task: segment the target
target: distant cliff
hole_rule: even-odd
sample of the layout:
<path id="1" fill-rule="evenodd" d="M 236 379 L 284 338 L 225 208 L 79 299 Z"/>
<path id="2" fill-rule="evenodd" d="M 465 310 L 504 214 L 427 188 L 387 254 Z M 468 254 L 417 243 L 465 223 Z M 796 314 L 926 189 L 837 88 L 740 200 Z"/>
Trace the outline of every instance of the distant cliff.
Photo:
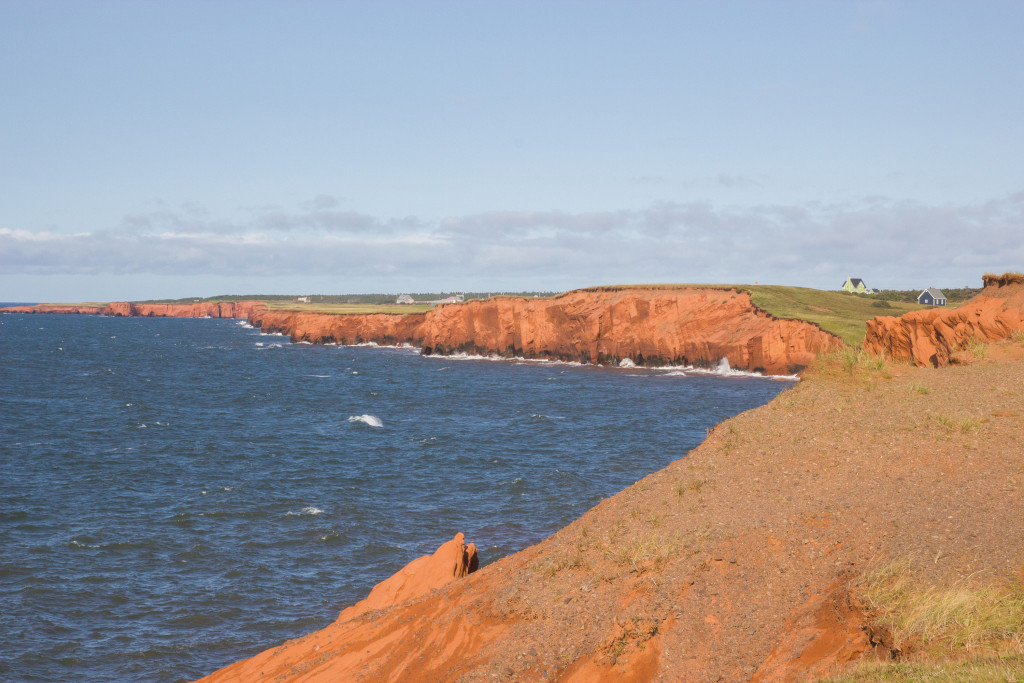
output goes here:
<path id="1" fill-rule="evenodd" d="M 126 317 L 248 318 L 255 310 L 265 307 L 264 302 L 252 301 L 241 301 L 237 302 L 204 302 L 189 304 L 138 304 L 127 302 L 113 302 L 103 305 L 82 305 L 40 304 L 33 306 L 19 306 L 0 308 L 0 312 L 15 313 L 49 313 L 102 315 Z"/>
<path id="2" fill-rule="evenodd" d="M 636 287 L 573 291 L 551 299 L 502 297 L 441 306 L 424 314 L 333 315 L 256 309 L 249 321 L 265 331 L 286 333 L 295 341 L 351 344 L 371 341 L 390 344 L 407 343 L 423 347 L 423 353 L 450 354 L 459 352 L 615 364 L 627 358 L 639 365 L 713 365 L 726 357 L 732 367 L 788 375 L 808 365 L 818 353 L 842 346 L 840 339 L 808 322 L 776 319 L 753 305 L 748 294 L 729 289 Z"/>

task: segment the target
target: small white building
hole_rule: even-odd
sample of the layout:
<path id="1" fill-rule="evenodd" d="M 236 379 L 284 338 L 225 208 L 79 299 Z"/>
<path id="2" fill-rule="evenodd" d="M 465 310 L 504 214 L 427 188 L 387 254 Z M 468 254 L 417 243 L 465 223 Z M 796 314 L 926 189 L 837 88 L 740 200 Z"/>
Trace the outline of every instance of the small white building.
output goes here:
<path id="1" fill-rule="evenodd" d="M 415 303 L 415 302 L 412 296 L 407 294 L 402 294 L 397 297 L 396 304 L 411 304 Z"/>
<path id="2" fill-rule="evenodd" d="M 310 303 L 310 297 L 307 296 L 303 297 L 297 297 L 294 302 L 303 303 Z"/>

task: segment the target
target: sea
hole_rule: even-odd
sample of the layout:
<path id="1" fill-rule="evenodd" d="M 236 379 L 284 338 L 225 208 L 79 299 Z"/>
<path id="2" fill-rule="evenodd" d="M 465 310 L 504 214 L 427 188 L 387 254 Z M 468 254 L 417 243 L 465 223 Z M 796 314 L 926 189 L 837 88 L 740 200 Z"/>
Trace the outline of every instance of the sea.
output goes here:
<path id="1" fill-rule="evenodd" d="M 599 502 L 693 450 L 721 420 L 766 403 L 794 381 L 752 376 L 721 365 L 713 370 L 613 368 L 554 362 L 422 356 L 417 349 L 296 344 L 237 320 L 0 314 L 0 681 L 187 681 L 333 622 L 338 613 L 414 558 L 431 552 L 460 531 L 479 548 L 482 566 L 540 541 Z"/>

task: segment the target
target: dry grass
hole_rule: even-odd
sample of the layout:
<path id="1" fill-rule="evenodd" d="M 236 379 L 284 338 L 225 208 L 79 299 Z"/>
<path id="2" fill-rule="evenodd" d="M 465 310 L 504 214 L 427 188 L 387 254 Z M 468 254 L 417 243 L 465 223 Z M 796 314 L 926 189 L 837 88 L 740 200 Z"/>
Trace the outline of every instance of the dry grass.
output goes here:
<path id="1" fill-rule="evenodd" d="M 911 663 L 903 662 L 863 662 L 843 675 L 821 679 L 821 683 L 914 683 L 926 681 L 937 683 L 1006 683 L 1012 681 L 1024 681 L 1024 655 L 1013 655 L 1004 657 L 989 656 L 956 661 Z"/>
<path id="2" fill-rule="evenodd" d="M 845 347 L 818 355 L 819 366 L 836 368 L 848 376 L 866 379 L 879 377 L 891 380 L 892 376 L 888 362 L 884 356 L 871 354 L 858 347 L 845 346 Z"/>
<path id="3" fill-rule="evenodd" d="M 901 562 L 884 565 L 866 574 L 857 588 L 868 608 L 874 628 L 890 633 L 892 649 L 902 651 L 909 646 L 937 654 L 951 654 L 974 650 L 1001 651 L 1024 655 L 1024 586 L 972 585 L 964 582 L 949 588 L 926 586 L 914 579 L 909 562 Z"/>
<path id="4" fill-rule="evenodd" d="M 350 303 L 341 304 L 325 303 L 312 303 L 308 304 L 289 301 L 268 301 L 267 305 L 268 309 L 310 313 L 322 313 L 339 315 L 354 314 L 370 314 L 381 313 L 405 315 L 425 312 L 431 310 L 436 307 L 428 304 L 372 304 Z"/>

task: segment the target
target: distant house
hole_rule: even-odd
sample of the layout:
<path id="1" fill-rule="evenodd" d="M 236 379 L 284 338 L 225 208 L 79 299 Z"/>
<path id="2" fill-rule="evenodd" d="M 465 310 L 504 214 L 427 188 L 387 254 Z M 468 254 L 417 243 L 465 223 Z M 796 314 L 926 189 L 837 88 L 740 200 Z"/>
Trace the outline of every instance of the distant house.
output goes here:
<path id="1" fill-rule="evenodd" d="M 407 294 L 402 294 L 397 297 L 396 304 L 411 304 L 415 303 L 415 302 L 412 296 Z"/>
<path id="2" fill-rule="evenodd" d="M 918 303 L 923 305 L 936 306 L 946 306 L 946 297 L 941 291 L 935 288 L 929 288 L 921 292 L 921 293 L 918 297 Z"/>
<path id="3" fill-rule="evenodd" d="M 303 297 L 297 297 L 294 302 L 303 303 L 310 303 L 310 297 L 307 296 Z"/>
<path id="4" fill-rule="evenodd" d="M 867 288 L 862 279 L 858 278 L 849 278 L 841 285 L 841 290 L 852 293 L 873 294 L 874 290 Z"/>
<path id="5" fill-rule="evenodd" d="M 445 298 L 430 301 L 429 303 L 433 304 L 456 303 L 460 303 L 464 302 L 464 294 L 459 294 L 457 295 L 449 296 Z"/>

